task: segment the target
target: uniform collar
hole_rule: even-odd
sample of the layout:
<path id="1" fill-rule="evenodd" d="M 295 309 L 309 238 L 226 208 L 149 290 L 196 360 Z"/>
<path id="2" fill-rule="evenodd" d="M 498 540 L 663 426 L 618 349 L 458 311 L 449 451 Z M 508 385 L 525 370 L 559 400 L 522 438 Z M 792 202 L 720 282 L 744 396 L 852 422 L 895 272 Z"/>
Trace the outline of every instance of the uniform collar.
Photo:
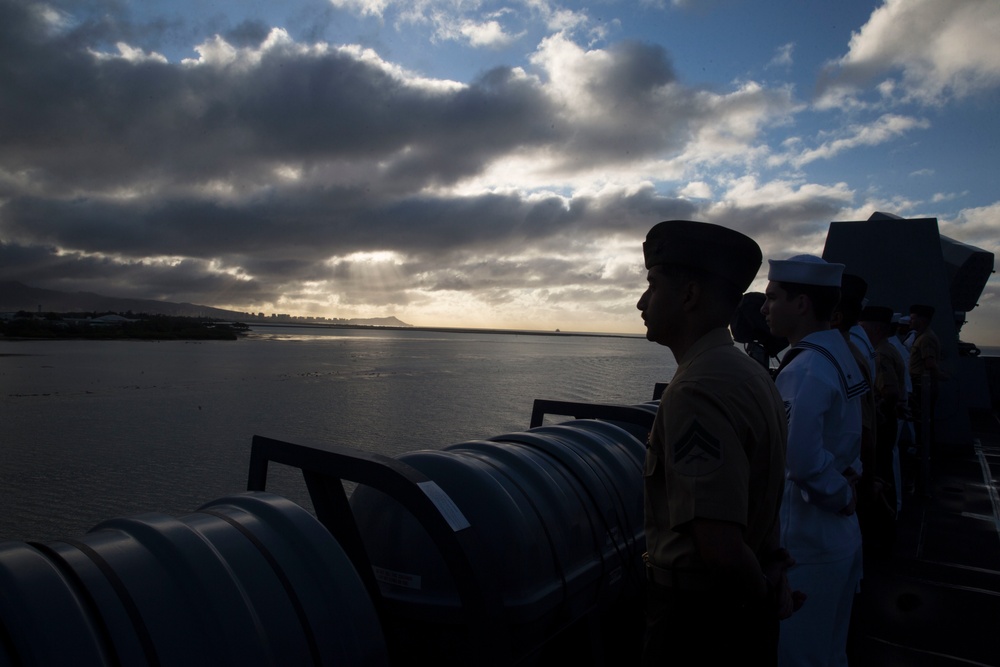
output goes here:
<path id="1" fill-rule="evenodd" d="M 719 327 L 709 331 L 695 342 L 687 351 L 682 359 L 678 361 L 678 370 L 687 365 L 698 356 L 710 349 L 717 347 L 733 345 L 733 340 L 728 330 L 724 327 Z"/>
<path id="2" fill-rule="evenodd" d="M 844 396 L 848 400 L 861 395 L 869 390 L 869 384 L 865 379 L 841 331 L 831 329 L 810 334 L 796 344 L 792 349 L 808 349 L 817 352 L 829 361 L 834 368 L 839 378 L 841 390 Z"/>

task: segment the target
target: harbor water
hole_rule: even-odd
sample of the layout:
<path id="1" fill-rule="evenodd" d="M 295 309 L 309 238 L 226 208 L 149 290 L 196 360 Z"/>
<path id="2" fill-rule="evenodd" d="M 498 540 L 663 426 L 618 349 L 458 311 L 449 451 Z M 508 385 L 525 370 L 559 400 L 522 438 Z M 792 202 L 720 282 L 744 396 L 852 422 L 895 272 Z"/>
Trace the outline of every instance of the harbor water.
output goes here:
<path id="1" fill-rule="evenodd" d="M 527 429 L 534 398 L 635 405 L 650 400 L 655 382 L 669 381 L 676 367 L 670 351 L 636 336 L 593 336 L 371 329 L 260 327 L 238 341 L 0 341 L 0 529 L 0 538 L 39 541 L 79 536 L 104 519 L 155 511 L 179 515 L 194 511 L 200 504 L 245 489 L 251 437 L 258 434 L 305 444 L 348 446 L 391 456 L 418 449 L 430 449 Z M 269 489 L 309 508 L 308 496 L 297 471 L 278 468 L 269 473 Z"/>

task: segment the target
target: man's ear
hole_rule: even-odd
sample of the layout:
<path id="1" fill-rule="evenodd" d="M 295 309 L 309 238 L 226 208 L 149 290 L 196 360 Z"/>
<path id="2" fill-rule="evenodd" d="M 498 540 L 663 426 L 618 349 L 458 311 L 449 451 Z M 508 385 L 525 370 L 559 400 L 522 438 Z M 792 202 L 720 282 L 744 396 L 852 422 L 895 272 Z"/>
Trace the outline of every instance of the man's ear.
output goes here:
<path id="1" fill-rule="evenodd" d="M 801 293 L 793 297 L 794 305 L 794 312 L 798 315 L 804 315 L 808 313 L 812 307 L 811 299 L 806 295 Z"/>
<path id="2" fill-rule="evenodd" d="M 684 284 L 682 293 L 684 309 L 690 311 L 697 307 L 704 295 L 704 289 L 700 282 L 689 280 Z"/>

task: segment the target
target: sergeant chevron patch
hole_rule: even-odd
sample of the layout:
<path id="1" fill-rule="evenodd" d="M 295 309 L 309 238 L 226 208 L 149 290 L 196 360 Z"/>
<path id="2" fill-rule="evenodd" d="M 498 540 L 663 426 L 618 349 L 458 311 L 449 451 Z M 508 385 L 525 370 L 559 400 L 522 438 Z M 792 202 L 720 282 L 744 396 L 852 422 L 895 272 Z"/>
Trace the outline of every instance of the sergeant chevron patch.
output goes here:
<path id="1" fill-rule="evenodd" d="M 674 452 L 674 466 L 677 473 L 687 476 L 699 476 L 710 473 L 718 469 L 723 464 L 723 454 L 719 440 L 701 426 L 699 422 L 695 421 L 684 435 L 675 443 Z"/>

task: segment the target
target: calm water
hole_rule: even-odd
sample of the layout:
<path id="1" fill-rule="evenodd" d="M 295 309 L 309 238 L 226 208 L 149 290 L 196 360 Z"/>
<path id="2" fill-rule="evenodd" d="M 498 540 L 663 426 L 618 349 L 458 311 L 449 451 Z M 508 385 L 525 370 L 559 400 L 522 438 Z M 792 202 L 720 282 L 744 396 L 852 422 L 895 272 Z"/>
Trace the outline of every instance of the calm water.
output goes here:
<path id="1" fill-rule="evenodd" d="M 262 328 L 236 342 L 0 341 L 0 507 L 0 539 L 43 540 L 80 536 L 103 519 L 153 511 L 181 516 L 205 502 L 245 489 L 251 438 L 255 433 L 301 443 L 345 445 L 390 455 L 526 430 L 534 398 L 630 404 L 649 401 L 655 382 L 669 380 L 675 367 L 670 351 L 639 338 L 630 338 L 292 328 Z M 297 473 L 278 467 L 269 472 L 269 489 L 308 506 L 308 498 Z"/>

